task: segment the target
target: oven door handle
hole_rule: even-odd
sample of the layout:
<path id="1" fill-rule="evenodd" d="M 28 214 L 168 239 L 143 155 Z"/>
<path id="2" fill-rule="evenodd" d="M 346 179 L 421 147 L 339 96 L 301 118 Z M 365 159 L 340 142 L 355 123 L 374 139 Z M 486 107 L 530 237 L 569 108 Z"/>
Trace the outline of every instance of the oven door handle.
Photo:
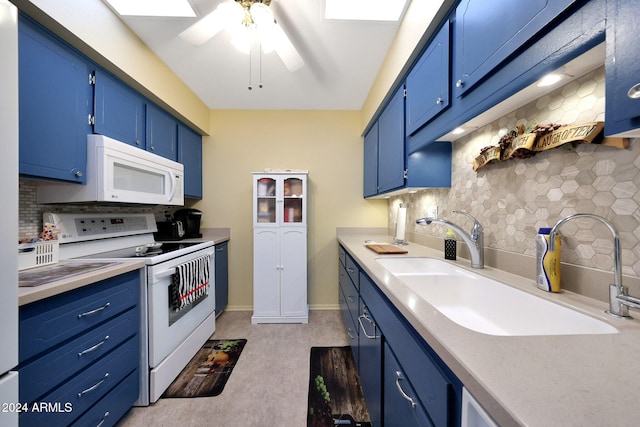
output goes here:
<path id="1" fill-rule="evenodd" d="M 177 269 L 176 268 L 172 268 L 170 269 L 161 271 L 155 274 L 154 273 L 154 278 L 157 279 L 161 279 L 172 276 L 173 275 L 177 272 Z"/>

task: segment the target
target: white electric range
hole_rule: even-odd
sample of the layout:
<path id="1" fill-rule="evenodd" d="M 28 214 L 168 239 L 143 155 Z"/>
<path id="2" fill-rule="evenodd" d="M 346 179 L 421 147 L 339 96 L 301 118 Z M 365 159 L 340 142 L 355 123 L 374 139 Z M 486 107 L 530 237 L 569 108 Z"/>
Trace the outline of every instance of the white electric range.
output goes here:
<path id="1" fill-rule="evenodd" d="M 90 214 L 44 213 L 43 222 L 54 224 L 57 230 L 60 244 L 60 259 L 128 260 L 133 259 L 144 259 L 146 266 L 141 272 L 141 329 L 141 361 L 140 396 L 135 405 L 145 406 L 156 401 L 206 341 L 215 331 L 214 245 L 213 241 L 197 242 L 156 242 L 152 234 L 157 230 L 154 214 Z M 171 286 L 178 268 L 196 260 L 207 263 L 209 284 L 202 296 L 177 310 Z"/>

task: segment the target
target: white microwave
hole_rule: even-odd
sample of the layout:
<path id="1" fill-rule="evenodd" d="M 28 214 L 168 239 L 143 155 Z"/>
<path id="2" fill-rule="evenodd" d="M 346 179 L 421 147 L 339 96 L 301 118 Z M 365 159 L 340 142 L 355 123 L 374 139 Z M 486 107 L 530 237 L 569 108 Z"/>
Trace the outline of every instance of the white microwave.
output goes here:
<path id="1" fill-rule="evenodd" d="M 171 205 L 184 205 L 184 166 L 179 163 L 102 135 L 89 134 L 87 138 L 87 156 L 86 185 L 70 183 L 41 183 L 37 190 L 37 203 L 109 202 L 124 203 Z"/>

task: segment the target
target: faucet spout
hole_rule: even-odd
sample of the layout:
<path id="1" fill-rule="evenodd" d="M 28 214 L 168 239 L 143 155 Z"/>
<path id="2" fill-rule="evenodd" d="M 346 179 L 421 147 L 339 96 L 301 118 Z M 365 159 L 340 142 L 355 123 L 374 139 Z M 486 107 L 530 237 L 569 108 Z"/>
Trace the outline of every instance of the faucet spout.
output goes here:
<path id="1" fill-rule="evenodd" d="M 417 220 L 416 223 L 420 225 L 428 225 L 432 223 L 437 223 L 451 228 L 465 243 L 469 250 L 472 268 L 484 268 L 484 234 L 482 226 L 477 219 L 464 211 L 454 210 L 453 213 L 459 213 L 468 217 L 474 221 L 474 225 L 470 233 L 465 232 L 461 227 L 445 219 L 432 217 L 425 217 Z"/>
<path id="2" fill-rule="evenodd" d="M 619 237 L 618 233 L 611 223 L 604 218 L 595 214 L 581 213 L 568 216 L 558 221 L 550 231 L 549 240 L 550 238 L 549 251 L 555 251 L 555 238 L 560 227 L 567 222 L 579 218 L 592 218 L 602 223 L 608 228 L 612 235 L 614 242 L 614 284 L 610 285 L 610 307 L 607 313 L 615 317 L 630 317 L 628 313 L 628 308 L 632 307 L 640 309 L 640 299 L 631 296 L 627 294 L 627 288 L 622 285 L 621 262 L 621 253 Z"/>

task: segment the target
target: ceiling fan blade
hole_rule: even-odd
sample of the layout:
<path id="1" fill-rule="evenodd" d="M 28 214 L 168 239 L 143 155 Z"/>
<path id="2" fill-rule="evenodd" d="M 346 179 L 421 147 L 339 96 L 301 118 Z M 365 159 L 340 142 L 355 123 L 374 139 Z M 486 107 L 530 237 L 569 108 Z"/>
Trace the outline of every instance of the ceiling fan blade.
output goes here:
<path id="1" fill-rule="evenodd" d="M 197 22 L 179 34 L 181 38 L 196 46 L 200 46 L 231 24 L 241 22 L 244 13 L 241 8 L 236 2 L 232 1 L 221 4 L 214 10 L 205 16 Z"/>
<path id="2" fill-rule="evenodd" d="M 274 49 L 281 59 L 289 71 L 293 72 L 299 69 L 304 65 L 304 61 L 280 25 L 276 23 L 273 27 L 272 33 Z"/>

